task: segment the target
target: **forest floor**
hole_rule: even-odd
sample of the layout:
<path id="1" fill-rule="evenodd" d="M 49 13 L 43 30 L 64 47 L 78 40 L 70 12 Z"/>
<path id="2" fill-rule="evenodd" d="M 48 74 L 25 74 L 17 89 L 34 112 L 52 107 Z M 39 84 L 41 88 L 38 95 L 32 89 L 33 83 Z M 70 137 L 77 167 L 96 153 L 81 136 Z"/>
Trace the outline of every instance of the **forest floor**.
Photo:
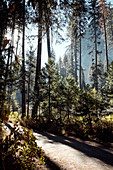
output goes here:
<path id="1" fill-rule="evenodd" d="M 46 158 L 53 167 L 49 169 L 56 170 L 60 170 L 58 169 L 65 170 L 112 170 L 113 168 L 113 144 L 109 145 L 105 145 L 107 146 L 94 142 L 90 141 L 84 141 L 78 138 L 73 137 L 59 136 L 50 133 L 42 132 L 36 132 L 32 133 L 37 137 L 38 140 L 37 141 L 38 146 L 41 146 L 45 153 L 46 157 Z"/>

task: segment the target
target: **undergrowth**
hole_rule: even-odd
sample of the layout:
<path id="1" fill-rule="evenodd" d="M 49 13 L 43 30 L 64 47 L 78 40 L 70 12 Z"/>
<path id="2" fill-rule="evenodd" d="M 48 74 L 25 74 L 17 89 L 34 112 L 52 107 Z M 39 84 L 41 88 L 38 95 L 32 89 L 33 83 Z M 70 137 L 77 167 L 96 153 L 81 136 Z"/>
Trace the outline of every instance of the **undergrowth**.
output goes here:
<path id="1" fill-rule="evenodd" d="M 29 170 L 33 169 L 33 167 L 37 166 L 37 170 L 39 168 L 41 164 L 45 164 L 44 154 L 41 148 L 42 147 L 38 147 L 36 142 L 37 138 L 32 134 L 32 130 L 29 130 L 25 128 L 15 125 L 14 128 L 11 128 L 11 132 L 10 135 L 6 136 L 6 138 L 0 140 L 0 163 L 2 164 L 0 168 L 2 170 L 6 169 L 7 170 L 12 169 L 10 170 L 16 169 Z"/>
<path id="2" fill-rule="evenodd" d="M 104 120 L 100 118 L 96 117 L 92 117 L 90 121 L 89 120 L 89 116 L 87 115 L 82 117 L 76 117 L 75 116 L 74 121 L 68 121 L 68 120 L 61 122 L 61 123 L 56 120 L 52 120 L 51 122 L 45 121 L 43 119 L 43 122 L 38 120 L 28 119 L 24 121 L 24 125 L 30 128 L 41 131 L 45 131 L 50 132 L 56 134 L 69 135 L 73 135 L 77 137 L 79 137 L 83 139 L 87 139 L 99 141 L 104 143 L 105 142 L 113 142 L 113 121 L 110 121 Z M 92 130 L 91 128 L 92 126 Z"/>

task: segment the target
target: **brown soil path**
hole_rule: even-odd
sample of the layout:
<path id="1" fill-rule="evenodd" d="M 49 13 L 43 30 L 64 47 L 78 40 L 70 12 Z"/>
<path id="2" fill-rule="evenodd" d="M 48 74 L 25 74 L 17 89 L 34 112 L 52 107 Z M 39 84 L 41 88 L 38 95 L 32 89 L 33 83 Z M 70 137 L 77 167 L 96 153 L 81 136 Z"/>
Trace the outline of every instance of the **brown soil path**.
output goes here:
<path id="1" fill-rule="evenodd" d="M 106 147 L 102 145 L 98 144 L 94 142 L 88 141 L 84 141 L 77 138 L 71 137 L 66 137 L 58 136 L 48 133 L 34 132 L 34 135 L 38 138 L 37 142 L 38 146 L 41 146 L 45 153 L 48 158 L 62 170 L 113 170 L 113 147 Z M 54 167 L 53 170 L 55 170 Z"/>

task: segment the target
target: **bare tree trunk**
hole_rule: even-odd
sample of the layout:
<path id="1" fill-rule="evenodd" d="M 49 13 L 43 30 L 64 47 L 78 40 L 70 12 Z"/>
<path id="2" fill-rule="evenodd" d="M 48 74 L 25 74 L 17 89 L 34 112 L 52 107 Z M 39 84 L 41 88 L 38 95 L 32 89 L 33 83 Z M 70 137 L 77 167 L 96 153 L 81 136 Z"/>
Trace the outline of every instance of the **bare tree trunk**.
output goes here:
<path id="1" fill-rule="evenodd" d="M 98 83 L 97 70 L 97 36 L 96 23 L 95 24 L 95 29 L 94 27 L 95 35 L 95 84 L 94 82 L 95 86 L 95 88 L 98 92 Z M 95 22 L 95 18 L 94 16 L 94 20 Z"/>
<path id="2" fill-rule="evenodd" d="M 12 29 L 12 45 L 14 48 L 14 36 L 15 24 L 15 10 L 14 12 L 13 24 Z"/>
<path id="3" fill-rule="evenodd" d="M 29 99 L 30 87 L 30 71 L 29 69 L 29 73 L 28 86 L 28 98 L 27 111 L 27 118 L 29 118 L 29 104 L 30 100 Z"/>
<path id="4" fill-rule="evenodd" d="M 40 79 L 41 64 L 41 57 L 42 43 L 42 2 L 39 2 L 39 17 L 38 32 L 38 43 L 37 58 L 36 72 L 35 81 L 35 85 L 34 90 L 36 94 L 36 100 L 33 107 L 32 112 L 32 117 L 34 118 L 37 114 L 37 110 L 39 102 L 39 98 L 38 100 L 39 96 L 39 89 L 38 82 Z"/>
<path id="5" fill-rule="evenodd" d="M 52 58 L 51 57 L 50 43 L 50 38 L 49 25 L 48 26 L 46 22 L 46 29 L 47 33 L 46 31 L 47 35 L 47 45 L 48 55 L 48 59 Z M 48 88 L 49 96 L 49 122 L 51 118 L 51 104 L 50 101 L 51 103 L 50 98 L 51 98 L 50 91 L 51 91 L 50 86 L 50 70 L 49 73 L 49 90 Z"/>
<path id="6" fill-rule="evenodd" d="M 23 0 L 23 31 L 22 46 L 22 117 L 25 117 L 26 113 L 26 109 L 25 94 L 25 0 Z"/>
<path id="7" fill-rule="evenodd" d="M 0 66 L 2 66 L 2 44 L 3 34 L 2 25 L 0 28 Z M 3 105 L 2 104 L 1 97 L 0 100 L 0 117 L 3 122 L 3 120 L 2 113 L 1 115 Z M 0 72 L 0 82 L 2 78 L 2 74 Z"/>
<path id="8" fill-rule="evenodd" d="M 1 108 L 0 112 L 0 116 L 1 116 L 1 112 L 4 108 L 4 106 L 6 95 L 7 79 L 8 79 L 8 71 L 10 58 L 10 46 L 8 49 L 8 57 L 6 66 L 5 75 L 4 86 L 4 90 L 3 88 L 4 93 L 3 100 L 2 100 L 0 108 Z"/>
<path id="9" fill-rule="evenodd" d="M 8 58 L 6 68 L 5 78 L 4 85 L 4 93 L 6 97 L 6 88 L 7 84 L 8 72 L 9 65 L 10 55 L 10 46 L 8 49 Z"/>
<path id="10" fill-rule="evenodd" d="M 12 73 L 12 60 L 14 53 L 14 37 L 15 23 L 15 10 L 14 12 L 13 24 L 12 29 L 12 46 L 11 50 L 12 48 L 11 52 L 11 56 L 10 59 L 11 57 L 10 64 L 10 69 Z M 11 82 L 11 86 L 9 86 L 9 97 L 10 95 L 9 100 L 9 110 L 10 108 L 12 95 L 12 92 L 13 82 Z M 10 78 L 11 78 L 11 77 L 10 76 Z"/>
<path id="11" fill-rule="evenodd" d="M 49 21 L 49 16 L 47 7 L 47 3 L 46 6 L 46 16 L 47 14 L 46 23 L 46 27 L 47 41 L 47 46 L 48 56 L 48 60 L 51 59 L 51 52 L 50 39 L 50 34 Z M 50 90 L 51 92 L 50 85 L 50 70 L 49 72 L 49 83 L 48 81 L 49 85 L 48 90 L 49 99 L 48 103 L 49 101 L 49 122 L 51 119 L 51 100 L 50 102 L 51 98 Z M 49 68 L 50 68 L 50 67 L 49 66 Z"/>
<path id="12" fill-rule="evenodd" d="M 2 46 L 3 34 L 3 30 L 1 25 L 0 32 L 0 55 L 2 55 Z"/>
<path id="13" fill-rule="evenodd" d="M 18 29 L 18 37 L 16 47 L 16 57 L 18 53 L 18 49 L 20 37 L 19 34 L 20 34 Z"/>
<path id="14" fill-rule="evenodd" d="M 49 26 L 46 22 L 46 28 L 47 40 L 47 46 L 48 54 L 48 58 L 51 58 L 51 54 L 50 41 L 50 31 Z"/>
<path id="15" fill-rule="evenodd" d="M 105 53 L 106 53 L 105 58 L 106 60 L 105 59 L 106 63 L 106 71 L 108 71 L 108 50 L 107 39 L 106 26 L 106 21 L 103 13 L 104 26 L 104 32 L 105 36 L 104 34 L 105 40 Z"/>
<path id="16" fill-rule="evenodd" d="M 46 28 L 47 42 L 47 47 L 48 55 L 48 59 L 51 58 L 51 52 L 50 39 L 50 27 L 49 29 L 50 23 L 49 25 L 50 21 L 48 10 L 47 3 L 48 2 L 44 1 L 46 10 Z"/>
<path id="17" fill-rule="evenodd" d="M 73 36 L 71 39 L 71 73 L 73 76 Z"/>
<path id="18" fill-rule="evenodd" d="M 80 38 L 80 62 L 79 75 L 79 86 L 81 90 L 81 68 L 82 70 L 81 63 L 81 36 Z"/>
<path id="19" fill-rule="evenodd" d="M 48 100 L 49 104 L 49 122 L 51 119 L 51 97 L 50 90 L 51 92 L 50 85 L 50 73 L 49 75 L 49 90 L 48 88 L 49 96 L 49 102 Z"/>
<path id="20" fill-rule="evenodd" d="M 77 35 L 75 35 L 75 50 L 74 48 L 75 54 L 75 81 L 77 84 Z"/>

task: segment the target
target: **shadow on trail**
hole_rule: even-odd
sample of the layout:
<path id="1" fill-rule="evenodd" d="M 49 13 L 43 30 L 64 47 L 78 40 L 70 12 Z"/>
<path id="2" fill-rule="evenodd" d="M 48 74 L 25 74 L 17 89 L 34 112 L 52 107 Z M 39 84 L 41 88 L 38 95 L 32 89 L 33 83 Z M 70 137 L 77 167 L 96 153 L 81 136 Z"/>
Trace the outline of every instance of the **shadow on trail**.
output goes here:
<path id="1" fill-rule="evenodd" d="M 50 134 L 51 133 L 37 132 L 43 135 L 44 136 L 46 136 L 50 141 L 51 139 L 50 143 L 54 143 L 56 142 L 61 143 L 65 145 L 69 146 L 83 153 L 89 157 L 92 157 L 100 160 L 101 161 L 102 161 L 107 164 L 113 166 L 113 154 L 109 152 L 102 149 L 101 146 L 92 146 L 88 144 L 84 143 L 84 141 L 79 141 L 75 139 L 69 138 L 71 137 L 58 136 Z"/>
<path id="2" fill-rule="evenodd" d="M 50 158 L 45 155 L 44 158 L 45 156 L 45 161 L 47 166 L 49 169 L 50 170 L 54 170 L 52 169 L 57 170 L 61 170 L 59 166 L 54 163 Z"/>

